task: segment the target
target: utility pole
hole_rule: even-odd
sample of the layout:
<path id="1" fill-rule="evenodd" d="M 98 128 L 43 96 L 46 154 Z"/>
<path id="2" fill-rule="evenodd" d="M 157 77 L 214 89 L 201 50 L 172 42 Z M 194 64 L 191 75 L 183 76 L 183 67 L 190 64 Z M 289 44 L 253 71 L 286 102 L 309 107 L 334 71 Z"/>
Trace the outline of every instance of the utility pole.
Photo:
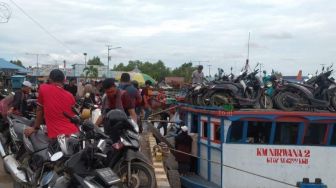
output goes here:
<path id="1" fill-rule="evenodd" d="M 106 77 L 109 77 L 110 63 L 111 58 L 110 54 L 110 50 L 114 49 L 118 49 L 122 47 L 117 46 L 119 47 L 113 47 L 112 49 L 112 45 L 106 45 L 108 49 L 108 64 L 107 68 Z"/>
<path id="2" fill-rule="evenodd" d="M 34 53 L 26 53 L 26 55 L 31 55 L 36 56 L 36 68 L 37 72 L 36 70 L 36 76 L 39 76 L 39 56 L 49 56 L 49 54 Z"/>
<path id="3" fill-rule="evenodd" d="M 208 64 L 210 65 L 206 65 L 209 67 L 209 79 L 211 74 L 210 73 L 210 69 L 212 65 Z"/>
<path id="4" fill-rule="evenodd" d="M 85 51 L 83 54 L 85 57 L 85 69 L 86 67 L 86 61 L 87 53 Z"/>
<path id="5" fill-rule="evenodd" d="M 63 63 L 64 63 L 63 68 L 64 66 L 64 74 L 66 79 L 66 60 L 64 60 Z"/>
<path id="6" fill-rule="evenodd" d="M 199 66 L 201 62 L 209 63 L 209 61 L 191 61 L 189 62 L 194 63 L 198 62 L 198 64 Z"/>

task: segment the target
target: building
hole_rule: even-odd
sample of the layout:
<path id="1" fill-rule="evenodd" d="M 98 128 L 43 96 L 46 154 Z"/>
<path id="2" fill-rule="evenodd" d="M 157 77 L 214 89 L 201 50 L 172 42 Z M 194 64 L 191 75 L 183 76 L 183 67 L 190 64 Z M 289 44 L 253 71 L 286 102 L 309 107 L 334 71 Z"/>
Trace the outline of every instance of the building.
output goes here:
<path id="1" fill-rule="evenodd" d="M 5 59 L 0 58 L 0 87 L 6 87 L 10 86 L 11 82 L 11 76 L 18 74 L 27 74 L 28 71 L 26 69 L 15 64 L 10 63 L 10 62 L 5 60 Z"/>
<path id="2" fill-rule="evenodd" d="M 183 77 L 166 77 L 165 79 L 165 83 L 168 84 L 174 88 L 181 88 L 185 83 L 185 78 Z"/>

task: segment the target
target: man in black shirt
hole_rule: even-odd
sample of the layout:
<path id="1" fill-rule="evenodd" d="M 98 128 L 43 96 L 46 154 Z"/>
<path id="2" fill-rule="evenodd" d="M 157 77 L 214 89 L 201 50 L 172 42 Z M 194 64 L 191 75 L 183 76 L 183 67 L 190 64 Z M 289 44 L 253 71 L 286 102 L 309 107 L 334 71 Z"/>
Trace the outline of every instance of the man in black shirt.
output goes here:
<path id="1" fill-rule="evenodd" d="M 70 79 L 69 84 L 65 85 L 64 88 L 66 90 L 71 93 L 75 98 L 77 93 L 76 79 L 75 78 L 71 78 L 73 79 Z"/>

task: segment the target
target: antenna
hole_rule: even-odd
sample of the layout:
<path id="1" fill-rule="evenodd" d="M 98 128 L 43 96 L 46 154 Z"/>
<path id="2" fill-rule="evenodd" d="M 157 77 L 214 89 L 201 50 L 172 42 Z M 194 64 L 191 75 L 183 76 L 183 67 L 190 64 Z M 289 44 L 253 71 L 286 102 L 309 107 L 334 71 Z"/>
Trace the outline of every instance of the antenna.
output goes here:
<path id="1" fill-rule="evenodd" d="M 249 59 L 249 57 L 250 43 L 250 31 L 248 37 L 248 42 L 247 55 L 247 63 Z"/>

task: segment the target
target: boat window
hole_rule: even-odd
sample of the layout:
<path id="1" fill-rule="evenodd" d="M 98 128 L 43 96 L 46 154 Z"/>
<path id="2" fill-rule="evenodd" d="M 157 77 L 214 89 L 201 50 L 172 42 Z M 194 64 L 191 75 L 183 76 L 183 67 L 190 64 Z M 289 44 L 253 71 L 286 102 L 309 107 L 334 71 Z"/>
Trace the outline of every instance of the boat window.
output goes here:
<path id="1" fill-rule="evenodd" d="M 275 139 L 274 144 L 281 144 L 279 145 L 285 144 L 289 144 L 287 145 L 293 144 L 297 144 L 298 134 L 299 127 L 299 123 L 297 122 L 294 123 L 290 122 L 276 122 Z"/>
<path id="2" fill-rule="evenodd" d="M 250 121 L 248 122 L 247 135 L 247 143 L 264 144 L 268 144 L 270 141 L 270 137 L 272 125 L 272 122 L 251 121 Z"/>
<path id="3" fill-rule="evenodd" d="M 243 121 L 233 121 L 230 127 L 228 132 L 229 132 L 230 136 L 229 134 L 229 141 L 227 142 L 235 143 L 242 142 L 243 138 L 243 130 L 244 126 L 243 125 Z"/>
<path id="4" fill-rule="evenodd" d="M 197 129 L 198 125 L 198 115 L 197 114 L 193 114 L 192 117 L 191 134 L 192 133 L 198 133 Z"/>
<path id="5" fill-rule="evenodd" d="M 324 144 L 324 140 L 328 124 L 316 123 L 312 123 L 312 124 L 307 125 L 305 132 L 304 138 L 303 145 L 322 145 Z"/>
<path id="6" fill-rule="evenodd" d="M 336 124 L 334 124 L 333 128 L 333 132 L 331 138 L 330 145 L 336 145 Z"/>
<path id="7" fill-rule="evenodd" d="M 220 132 L 221 132 L 220 124 L 215 123 L 214 126 L 214 140 L 220 142 L 221 139 L 220 134 L 221 136 Z"/>
<path id="8" fill-rule="evenodd" d="M 208 122 L 202 121 L 202 135 L 203 133 L 202 137 L 207 138 L 208 136 Z"/>

